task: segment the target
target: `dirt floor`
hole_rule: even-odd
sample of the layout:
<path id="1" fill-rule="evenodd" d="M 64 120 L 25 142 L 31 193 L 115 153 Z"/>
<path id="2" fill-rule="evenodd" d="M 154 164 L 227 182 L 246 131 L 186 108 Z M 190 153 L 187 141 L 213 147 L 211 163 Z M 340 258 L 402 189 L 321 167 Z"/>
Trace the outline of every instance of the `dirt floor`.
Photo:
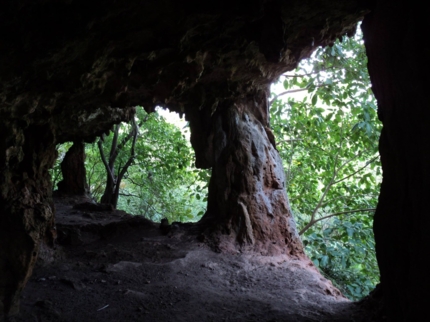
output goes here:
<path id="1" fill-rule="evenodd" d="M 317 273 L 315 267 L 308 261 L 292 260 L 283 256 L 270 257 L 251 253 L 226 254 L 214 252 L 193 234 L 193 224 L 161 226 L 138 216 L 133 217 L 121 211 L 111 211 L 89 204 L 73 205 L 83 200 L 64 198 L 56 201 L 56 215 L 59 246 L 54 253 L 45 247 L 41 251 L 39 263 L 22 295 L 20 316 L 15 317 L 13 321 L 83 321 L 265 321 L 338 321 L 376 321 L 371 315 L 368 305 L 348 301 L 326 280 Z"/>

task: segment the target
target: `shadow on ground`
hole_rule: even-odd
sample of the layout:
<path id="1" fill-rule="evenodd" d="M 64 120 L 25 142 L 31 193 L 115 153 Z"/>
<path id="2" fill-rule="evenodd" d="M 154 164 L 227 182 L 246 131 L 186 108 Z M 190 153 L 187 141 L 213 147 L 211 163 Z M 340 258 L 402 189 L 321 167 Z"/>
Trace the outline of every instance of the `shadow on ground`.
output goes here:
<path id="1" fill-rule="evenodd" d="M 349 302 L 326 280 L 319 275 L 311 263 L 290 259 L 284 256 L 268 257 L 253 253 L 224 254 L 214 252 L 197 238 L 191 225 L 175 225 L 160 229 L 159 225 L 138 216 L 133 217 L 121 211 L 111 211 L 86 204 L 74 205 L 78 200 L 62 198 L 56 200 L 58 240 L 60 244 L 55 253 L 43 247 L 38 265 L 22 296 L 20 316 L 15 317 L 14 321 L 105 321 L 272 321 L 357 321 L 375 321 L 364 305 Z"/>

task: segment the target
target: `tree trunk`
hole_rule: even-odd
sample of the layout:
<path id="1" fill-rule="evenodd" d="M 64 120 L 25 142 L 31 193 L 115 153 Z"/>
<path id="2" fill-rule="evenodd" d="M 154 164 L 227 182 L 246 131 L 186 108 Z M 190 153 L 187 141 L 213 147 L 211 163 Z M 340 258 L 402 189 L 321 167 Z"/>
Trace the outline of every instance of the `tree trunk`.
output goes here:
<path id="1" fill-rule="evenodd" d="M 265 254 L 272 255 L 284 253 L 293 256 L 303 256 L 303 247 L 296 230 L 285 189 L 285 180 L 282 162 L 275 146 L 273 134 L 268 127 L 266 91 L 255 94 L 255 98 L 244 98 L 218 108 L 213 117 L 212 128 L 209 138 L 209 148 L 207 152 L 207 159 L 212 165 L 212 175 L 209 186 L 208 209 L 201 222 L 202 227 L 210 227 L 211 235 L 217 237 L 217 246 L 222 249 L 234 249 L 236 242 L 242 249 L 251 249 Z"/>
<path id="2" fill-rule="evenodd" d="M 374 92 L 378 102 L 378 112 L 383 125 L 380 141 L 380 150 L 383 172 L 383 180 L 378 204 L 374 220 L 374 228 L 377 258 L 381 274 L 381 283 L 386 313 L 391 321 L 422 321 L 428 314 L 427 302 L 429 298 L 430 280 L 427 261 L 430 254 L 430 218 L 428 202 L 428 193 L 430 189 L 430 112 L 428 95 L 430 67 L 428 56 L 430 52 L 430 46 L 427 40 L 429 30 L 427 21 L 430 13 L 424 4 L 413 2 L 385 1 L 378 1 L 374 11 L 364 19 L 362 27 L 369 61 L 368 65 Z"/>
<path id="3" fill-rule="evenodd" d="M 71 195 L 86 195 L 89 191 L 86 179 L 85 158 L 85 146 L 84 142 L 80 141 L 75 141 L 67 152 L 61 164 L 61 168 L 63 180 L 58 183 L 58 192 L 62 194 Z"/>
<path id="4" fill-rule="evenodd" d="M 17 313 L 19 309 L 19 302 L 20 294 L 31 274 L 38 255 L 39 247 L 42 241 L 52 244 L 55 237 L 54 218 L 54 205 L 51 197 L 52 187 L 48 170 L 52 167 L 57 155 L 53 136 L 48 127 L 31 126 L 25 129 L 20 128 L 21 124 L 0 122 L 0 177 L 0 312 L 6 316 Z"/>
<path id="5" fill-rule="evenodd" d="M 135 155 L 135 147 L 138 134 L 138 128 L 147 120 L 147 116 L 138 126 L 134 117 L 130 121 L 132 127 L 128 134 L 123 138 L 118 145 L 119 130 L 122 124 L 115 125 L 114 136 L 109 155 L 109 160 L 106 159 L 102 144 L 103 136 L 98 142 L 99 152 L 107 173 L 107 178 L 105 190 L 103 195 L 101 198 L 101 203 L 112 205 L 114 209 L 116 209 L 119 197 L 120 185 L 123 178 L 134 161 Z M 132 141 L 130 149 L 130 156 L 124 165 L 120 166 L 118 172 L 115 174 L 115 166 L 116 158 L 130 140 Z"/>
<path id="6" fill-rule="evenodd" d="M 103 148 L 102 143 L 104 140 L 104 136 L 100 137 L 98 142 L 98 146 L 101 158 L 105 167 L 107 176 L 106 181 L 105 190 L 101 198 L 100 202 L 103 204 L 108 204 L 112 205 L 114 209 L 116 209 L 118 196 L 114 193 L 117 191 L 116 187 L 119 183 L 115 170 L 115 162 L 119 152 L 118 150 L 118 141 L 119 131 L 121 124 L 116 124 L 113 133 L 113 138 L 111 146 L 108 161 L 106 158 Z"/>
<path id="7" fill-rule="evenodd" d="M 118 196 L 115 196 L 116 186 L 115 182 L 113 181 L 111 176 L 107 174 L 105 189 L 103 194 L 100 200 L 100 203 L 105 204 L 109 204 L 113 206 L 116 210 Z M 112 167 L 113 172 L 114 174 L 114 170 Z"/>

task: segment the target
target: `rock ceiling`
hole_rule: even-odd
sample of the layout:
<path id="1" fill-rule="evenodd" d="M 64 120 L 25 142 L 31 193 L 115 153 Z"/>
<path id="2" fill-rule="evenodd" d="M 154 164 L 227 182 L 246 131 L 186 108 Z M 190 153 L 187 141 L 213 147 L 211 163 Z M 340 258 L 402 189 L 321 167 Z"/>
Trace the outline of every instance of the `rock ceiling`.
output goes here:
<path id="1" fill-rule="evenodd" d="M 168 0 L 130 1 L 10 1 L 0 15 L 1 36 L 0 51 L 0 118 L 20 121 L 20 126 L 39 125 L 52 127 L 57 143 L 82 138 L 88 140 L 110 128 L 112 124 L 128 118 L 133 106 L 142 105 L 148 112 L 158 105 L 193 115 L 204 127 L 210 124 L 210 116 L 222 102 L 238 96 L 255 95 L 256 91 L 267 91 L 267 86 L 283 72 L 294 68 L 301 59 L 308 56 L 317 46 L 328 45 L 341 35 L 354 33 L 356 23 L 367 11 L 356 1 L 265 1 L 261 0 L 251 1 L 245 7 L 240 1 L 179 1 Z"/>

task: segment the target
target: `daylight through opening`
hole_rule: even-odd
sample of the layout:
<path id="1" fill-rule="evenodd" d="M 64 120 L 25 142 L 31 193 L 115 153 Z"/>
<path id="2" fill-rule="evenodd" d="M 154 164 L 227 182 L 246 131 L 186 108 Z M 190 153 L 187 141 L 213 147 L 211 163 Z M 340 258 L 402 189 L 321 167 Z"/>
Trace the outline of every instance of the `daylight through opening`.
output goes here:
<path id="1" fill-rule="evenodd" d="M 324 275 L 328 278 L 351 299 L 357 300 L 367 295 L 379 281 L 379 273 L 375 255 L 372 225 L 382 176 L 378 150 L 378 142 L 381 124 L 377 117 L 376 106 L 367 69 L 367 59 L 360 29 L 352 39 L 345 36 L 330 47 L 320 48 L 308 59 L 301 62 L 298 68 L 281 76 L 278 82 L 272 86 L 272 96 L 270 104 L 271 125 L 277 140 L 277 148 L 282 158 L 286 175 L 286 187 L 293 213 L 307 254 Z"/>

